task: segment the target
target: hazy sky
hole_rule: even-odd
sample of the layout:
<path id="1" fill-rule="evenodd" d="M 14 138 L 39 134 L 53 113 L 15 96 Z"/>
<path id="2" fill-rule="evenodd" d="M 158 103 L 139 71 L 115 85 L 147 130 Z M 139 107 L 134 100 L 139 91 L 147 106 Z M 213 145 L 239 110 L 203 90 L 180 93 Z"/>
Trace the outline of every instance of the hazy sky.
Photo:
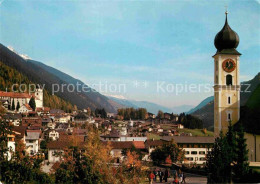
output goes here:
<path id="1" fill-rule="evenodd" d="M 192 92 L 183 92 L 177 95 L 175 90 L 171 89 L 178 84 L 184 84 L 184 89 L 191 84 L 196 85 L 208 85 L 212 91 L 213 79 L 213 61 L 212 57 L 215 53 L 214 38 L 224 25 L 225 15 L 225 5 L 228 5 L 228 18 L 230 27 L 237 32 L 240 37 L 240 43 L 237 50 L 242 53 L 240 67 L 241 81 L 250 79 L 260 71 L 260 6 L 259 1 L 218 1 L 126 1 L 87 1 L 83 0 L 77 1 L 60 0 L 56 1 L 30 0 L 0 0 L 0 42 L 7 46 L 11 46 L 21 54 L 26 54 L 32 58 L 54 67 L 71 75 L 96 88 L 98 83 L 107 84 L 109 91 L 103 86 L 101 92 L 106 94 L 121 95 L 129 99 L 152 101 L 169 107 L 185 104 L 196 105 L 206 97 L 211 96 L 213 92 L 196 91 Z"/>

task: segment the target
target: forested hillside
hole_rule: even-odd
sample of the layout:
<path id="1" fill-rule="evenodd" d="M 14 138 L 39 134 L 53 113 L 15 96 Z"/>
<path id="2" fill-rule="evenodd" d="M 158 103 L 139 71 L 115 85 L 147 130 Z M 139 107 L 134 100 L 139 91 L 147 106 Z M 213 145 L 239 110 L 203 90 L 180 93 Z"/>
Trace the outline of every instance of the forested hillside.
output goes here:
<path id="1" fill-rule="evenodd" d="M 16 70 L 4 64 L 0 61 L 0 90 L 3 91 L 11 91 L 12 85 L 15 84 L 26 84 L 28 89 L 29 84 L 33 84 L 29 79 L 20 73 Z M 66 101 L 55 95 L 54 95 L 49 94 L 45 89 L 44 91 L 44 106 L 52 108 L 58 108 L 66 111 L 69 112 L 73 110 L 73 105 L 70 103 Z M 25 90 L 25 86 L 20 89 Z M 14 88 L 15 90 L 19 90 L 19 88 Z"/>
<path id="2" fill-rule="evenodd" d="M 20 73 L 25 76 L 31 81 L 36 84 L 45 85 L 45 89 L 51 94 L 53 84 L 60 86 L 64 85 L 67 86 L 73 81 L 72 85 L 77 80 L 68 75 L 46 65 L 41 65 L 38 63 L 27 60 L 23 58 L 19 55 L 6 47 L 0 43 L 0 61 L 6 65 L 16 70 Z M 93 89 L 88 87 L 90 92 L 85 93 L 81 91 L 71 91 L 67 88 L 64 88 L 64 90 L 60 90 L 55 93 L 55 95 L 66 101 L 67 101 L 81 109 L 89 107 L 93 110 L 97 108 L 104 108 L 108 112 L 116 112 L 115 106 L 112 106 L 108 98 L 97 92 L 93 92 Z"/>

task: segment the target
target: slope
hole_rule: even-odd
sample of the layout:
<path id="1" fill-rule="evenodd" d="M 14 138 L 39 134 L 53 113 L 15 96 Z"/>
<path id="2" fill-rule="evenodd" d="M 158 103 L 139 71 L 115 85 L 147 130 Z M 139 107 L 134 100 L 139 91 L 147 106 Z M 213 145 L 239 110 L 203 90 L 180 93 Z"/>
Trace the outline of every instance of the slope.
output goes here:
<path id="1" fill-rule="evenodd" d="M 28 85 L 33 83 L 26 77 L 20 73 L 16 70 L 0 62 L 0 90 L 3 91 L 11 91 L 12 85 L 15 84 L 26 84 L 28 90 Z M 62 109 L 63 110 L 67 112 L 71 112 L 73 109 L 73 105 L 68 102 L 60 98 L 55 95 L 50 95 L 45 89 L 44 91 L 43 90 L 44 94 L 43 102 L 45 107 L 56 108 Z M 25 90 L 25 87 L 21 89 L 21 90 Z M 18 88 L 14 90 L 19 90 L 19 88 Z"/>
<path id="2" fill-rule="evenodd" d="M 32 62 L 23 59 L 22 57 L 8 49 L 8 48 L 1 44 L 0 45 L 0 60 L 6 65 L 16 70 L 29 79 L 32 83 L 38 84 L 45 85 L 45 88 L 51 95 L 53 84 L 59 85 L 60 86 L 65 84 L 68 85 L 69 83 L 65 80 L 61 78 L 57 75 L 53 75 L 53 73 L 49 72 L 48 69 L 41 67 Z M 94 95 L 75 91 L 71 92 L 66 87 L 63 91 L 59 91 L 55 94 L 59 97 L 67 101 L 81 109 L 83 108 L 90 107 L 91 109 L 100 108 L 105 108 L 107 112 L 116 112 L 115 108 L 109 103 L 107 98 L 102 95 L 98 93 Z M 90 91 L 95 91 L 90 88 L 89 87 Z M 58 70 L 55 71 L 58 72 Z"/>

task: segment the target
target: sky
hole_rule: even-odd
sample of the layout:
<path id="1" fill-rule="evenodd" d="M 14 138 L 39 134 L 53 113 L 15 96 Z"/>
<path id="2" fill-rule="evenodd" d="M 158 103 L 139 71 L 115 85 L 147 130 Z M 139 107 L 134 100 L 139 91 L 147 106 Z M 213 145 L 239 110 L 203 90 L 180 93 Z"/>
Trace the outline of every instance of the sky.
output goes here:
<path id="1" fill-rule="evenodd" d="M 131 1 L 125 0 L 118 1 L 58 0 L 54 1 L 46 0 L 0 0 L 0 42 L 5 45 L 13 47 L 18 53 L 25 54 L 31 58 L 58 69 L 82 81 L 106 95 L 120 96 L 129 99 L 152 102 L 169 107 L 184 105 L 196 105 L 206 97 L 213 95 L 213 82 L 214 66 L 212 57 L 215 53 L 214 40 L 216 34 L 222 29 L 225 19 L 225 5 L 228 9 L 228 21 L 231 28 L 238 33 L 241 40 L 237 49 L 242 55 L 240 61 L 240 80 L 245 81 L 253 78 L 260 70 L 260 2 L 243 0 L 225 1 L 184 0 L 170 1 Z"/>

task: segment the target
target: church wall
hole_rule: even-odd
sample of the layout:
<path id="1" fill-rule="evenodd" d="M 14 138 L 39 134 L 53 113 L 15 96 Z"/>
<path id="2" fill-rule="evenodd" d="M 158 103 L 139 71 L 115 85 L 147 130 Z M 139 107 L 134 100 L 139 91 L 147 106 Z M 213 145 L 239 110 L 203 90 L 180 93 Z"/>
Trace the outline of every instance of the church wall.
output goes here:
<path id="1" fill-rule="evenodd" d="M 253 134 L 245 133 L 245 135 L 247 146 L 248 152 L 249 150 L 248 155 L 249 161 L 253 162 L 257 161 L 255 162 L 260 162 L 260 135 L 256 135 L 254 136 Z M 255 152 L 256 149 L 256 154 Z M 255 157 L 256 155 L 256 159 Z"/>

